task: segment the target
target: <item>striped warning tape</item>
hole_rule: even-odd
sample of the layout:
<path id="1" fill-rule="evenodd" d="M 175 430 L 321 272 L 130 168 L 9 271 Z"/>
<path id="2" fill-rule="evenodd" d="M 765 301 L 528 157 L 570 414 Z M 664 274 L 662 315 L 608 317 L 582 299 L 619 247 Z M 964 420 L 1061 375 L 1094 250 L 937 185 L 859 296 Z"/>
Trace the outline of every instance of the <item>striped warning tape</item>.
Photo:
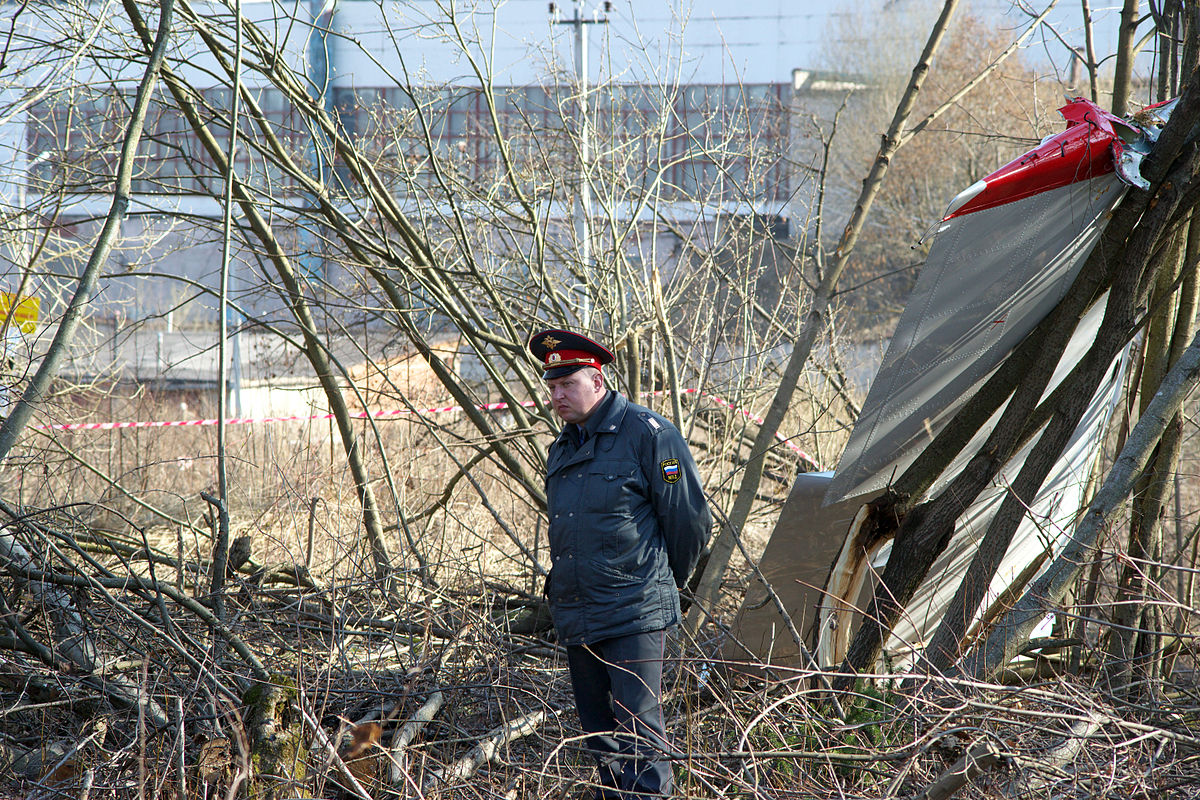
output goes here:
<path id="1" fill-rule="evenodd" d="M 71 431 L 76 430 L 109 430 L 139 428 L 206 426 L 218 425 L 219 420 L 215 418 L 184 420 L 83 423 L 74 423 L 33 426 L 38 429 Z M 327 420 L 333 419 L 335 414 L 322 414 L 267 417 L 241 418 L 225 418 L 226 425 Z M 410 413 L 431 414 L 450 412 L 462 410 L 462 406 L 456 405 L 417 410 L 401 409 L 367 412 L 353 412 L 350 416 L 357 419 L 394 417 Z M 500 410 L 508 408 L 508 403 L 492 403 L 478 406 L 479 410 Z M 520 404 L 527 407 L 535 404 L 528 401 Z"/>
<path id="2" fill-rule="evenodd" d="M 48 424 L 33 425 L 36 429 L 45 430 L 77 431 L 84 430 L 111 430 L 145 428 L 196 427 L 217 425 L 220 421 L 215 418 L 184 420 Z M 383 419 L 412 413 L 426 415 L 464 411 L 460 404 L 421 409 L 396 409 L 366 412 L 353 412 L 350 417 L 357 419 Z M 225 420 L 225 425 L 235 425 L 257 423 L 303 422 L 334 419 L 333 413 L 324 414 L 244 418 L 229 418 Z M 746 409 L 736 407 L 717 395 L 707 394 L 705 396 L 720 406 L 728 408 L 758 424 L 762 424 L 765 420 Z M 817 461 L 787 438 L 777 433 L 776 438 L 801 458 L 819 469 Z M 474 408 L 483 411 L 499 411 L 508 409 L 511 404 L 504 402 L 480 404 Z M 670 391 L 641 392 L 640 397 L 660 397 L 669 395 Z M 682 389 L 682 394 L 701 394 L 697 388 Z M 532 407 L 536 404 L 531 401 L 520 402 L 520 407 Z"/>

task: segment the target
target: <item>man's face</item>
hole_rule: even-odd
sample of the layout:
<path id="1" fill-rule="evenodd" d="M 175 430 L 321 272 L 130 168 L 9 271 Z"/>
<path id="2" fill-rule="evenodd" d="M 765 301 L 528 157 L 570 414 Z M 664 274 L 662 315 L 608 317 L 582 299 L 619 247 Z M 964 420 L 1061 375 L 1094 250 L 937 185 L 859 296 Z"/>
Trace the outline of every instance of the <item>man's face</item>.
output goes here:
<path id="1" fill-rule="evenodd" d="M 581 424 L 587 420 L 606 394 L 600 370 L 586 367 L 568 375 L 547 380 L 551 402 L 555 411 L 564 422 Z"/>

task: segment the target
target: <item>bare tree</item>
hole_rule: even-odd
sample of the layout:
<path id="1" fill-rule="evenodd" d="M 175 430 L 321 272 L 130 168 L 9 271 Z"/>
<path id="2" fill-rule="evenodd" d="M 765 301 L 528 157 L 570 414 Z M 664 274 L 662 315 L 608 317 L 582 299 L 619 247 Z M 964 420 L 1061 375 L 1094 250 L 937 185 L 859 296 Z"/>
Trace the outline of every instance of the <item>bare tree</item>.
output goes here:
<path id="1" fill-rule="evenodd" d="M 171 201 L 218 201 L 228 187 L 226 246 L 254 276 L 228 293 L 247 330 L 295 356 L 331 411 L 330 437 L 341 449 L 317 497 L 290 497 L 286 516 L 307 509 L 307 541 L 298 555 L 263 519 L 277 511 L 248 500 L 248 481 L 272 474 L 312 486 L 289 472 L 319 454 L 271 448 L 264 457 L 233 448 L 227 506 L 216 519 L 197 503 L 212 488 L 202 476 L 172 479 L 168 469 L 212 452 L 202 435 L 158 462 L 108 463 L 67 431 L 27 430 L 12 455 L 65 466 L 38 490 L 39 504 L 10 514 L 31 559 L 5 559 L 9 577 L 100 594 L 109 632 L 143 663 L 171 661 L 189 672 L 188 703 L 173 720 L 181 737 L 197 712 L 207 742 L 226 736 L 233 764 L 283 764 L 271 733 L 298 726 L 317 743 L 310 689 L 271 675 L 266 652 L 246 639 L 299 612 L 339 630 L 353 619 L 389 636 L 434 638 L 404 645 L 403 661 L 420 676 L 430 650 L 470 640 L 462 622 L 502 636 L 487 610 L 463 599 L 484 587 L 490 602 L 536 612 L 546 554 L 539 537 L 545 436 L 554 424 L 524 342 L 536 324 L 578 324 L 585 304 L 597 331 L 617 346 L 617 379 L 631 394 L 651 395 L 695 442 L 718 505 L 732 502 L 723 478 L 746 462 L 776 350 L 811 275 L 803 238 L 783 240 L 783 220 L 752 213 L 766 190 L 777 208 L 795 191 L 780 167 L 789 132 L 786 97 L 778 86 L 684 93 L 674 76 L 647 73 L 637 84 L 593 87 L 593 158 L 583 171 L 596 203 L 586 248 L 559 212 L 576 194 L 578 88 L 550 72 L 541 87 L 498 87 L 470 17 L 448 11 L 425 28 L 457 48 L 474 80 L 454 86 L 428 86 L 398 58 L 387 86 L 328 98 L 310 91 L 309 77 L 279 56 L 278 33 L 225 7 L 179 2 L 171 34 L 181 44 L 155 68 L 163 88 L 148 106 L 146 140 L 153 156 L 125 160 L 127 178 L 161 203 L 143 224 L 218 239 L 219 216 L 160 210 Z M 146 9 L 131 1 L 101 23 L 83 86 L 64 79 L 28 107 L 42 141 L 56 141 L 55 165 L 38 167 L 77 203 L 107 184 L 112 123 L 126 106 L 127 64 L 148 60 L 156 42 Z M 421 416 L 428 403 L 394 366 L 403 359 L 461 408 L 462 422 Z M 46 219 L 40 232 L 53 246 L 28 262 L 32 275 L 76 266 L 59 221 Z M 807 437 L 837 396 L 825 385 L 787 415 L 790 430 Z M 773 454 L 758 513 L 783 495 L 799 459 L 783 449 Z M 221 292 L 212 270 L 199 278 L 178 275 L 179 292 L 215 306 Z M 279 585 L 296 611 L 250 619 L 240 604 L 267 602 Z M 468 102 L 470 137 L 445 137 L 446 114 Z M 321 509 L 341 503 L 342 480 L 358 508 L 356 525 Z M 402 436 L 372 413 L 390 405 L 414 421 Z M 228 646 L 232 655 L 212 667 L 200 627 Z M 224 535 L 253 549 L 223 568 Z M 39 640 L 13 613 L 5 618 L 27 648 Z M 53 7 L 37 12 L 68 29 L 66 53 L 79 36 Z M 58 56 L 58 41 L 30 36 L 26 43 Z M 335 644 L 351 673 L 355 665 L 342 638 Z M 309 663 L 305 645 L 298 645 L 290 664 Z M 83 393 L 60 382 L 64 404 Z M 63 282 L 87 299 L 88 285 L 67 279 Z M 465 781 L 456 768 L 428 773 Z M 81 514 L 58 516 L 66 503 Z"/>

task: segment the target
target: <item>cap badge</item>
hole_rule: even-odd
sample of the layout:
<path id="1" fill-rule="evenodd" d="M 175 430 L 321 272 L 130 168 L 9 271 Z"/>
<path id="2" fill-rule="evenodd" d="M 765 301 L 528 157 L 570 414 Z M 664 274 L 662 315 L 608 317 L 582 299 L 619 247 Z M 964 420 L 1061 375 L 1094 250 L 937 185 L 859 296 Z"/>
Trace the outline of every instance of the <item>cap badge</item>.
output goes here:
<path id="1" fill-rule="evenodd" d="M 562 357 L 560 353 L 556 352 L 552 352 L 548 354 L 547 363 L 555 363 L 561 361 Z"/>
<path id="2" fill-rule="evenodd" d="M 548 335 L 542 339 L 542 345 L 548 350 L 553 350 L 563 342 L 555 337 Z"/>

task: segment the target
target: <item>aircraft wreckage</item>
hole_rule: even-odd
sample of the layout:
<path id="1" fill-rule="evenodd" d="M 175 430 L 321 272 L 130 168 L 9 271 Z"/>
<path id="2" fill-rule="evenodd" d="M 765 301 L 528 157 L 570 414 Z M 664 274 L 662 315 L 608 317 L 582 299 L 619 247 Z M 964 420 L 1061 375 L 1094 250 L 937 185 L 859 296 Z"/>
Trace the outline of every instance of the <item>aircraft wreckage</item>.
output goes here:
<path id="1" fill-rule="evenodd" d="M 868 608 L 875 578 L 891 554 L 892 540 L 863 543 L 856 536 L 862 509 L 882 494 L 1065 295 L 1130 185 L 1146 187 L 1138 166 L 1152 147 L 1175 101 L 1148 108 L 1131 119 L 1119 118 L 1080 98 L 1060 108 L 1068 127 L 959 194 L 935 228 L 929 255 L 901 317 L 838 466 L 833 472 L 800 474 L 759 563 L 763 581 L 750 586 L 724 653 L 734 662 L 752 656 L 783 668 L 841 665 L 864 608 Z M 1124 381 L 1129 347 L 1117 356 L 1066 447 L 1027 511 L 971 623 L 974 628 L 991 617 L 1010 587 L 1021 588 L 1064 546 L 1081 507 Z M 889 633 L 882 657 L 893 670 L 912 664 L 941 621 L 1007 488 L 1033 447 L 1033 441 L 1017 452 L 958 520 L 950 541 Z M 1048 396 L 1088 349 L 1103 317 L 1105 302 L 1098 302 L 1081 318 L 1042 398 Z M 929 496 L 947 485 L 984 443 L 1002 412 L 1001 406 L 929 489 Z"/>

